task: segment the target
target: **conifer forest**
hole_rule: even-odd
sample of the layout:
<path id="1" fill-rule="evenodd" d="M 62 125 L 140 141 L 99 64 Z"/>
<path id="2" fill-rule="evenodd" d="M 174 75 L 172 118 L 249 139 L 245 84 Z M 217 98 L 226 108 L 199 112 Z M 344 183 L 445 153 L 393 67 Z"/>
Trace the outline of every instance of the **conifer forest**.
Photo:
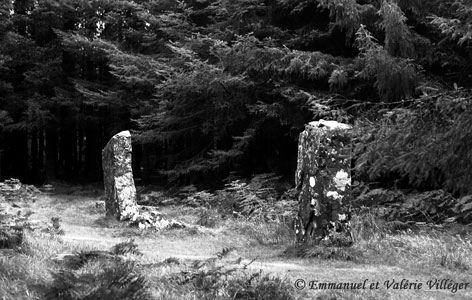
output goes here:
<path id="1" fill-rule="evenodd" d="M 43 184 L 53 180 L 89 182 L 102 180 L 101 151 L 111 136 L 120 131 L 130 129 L 133 137 L 133 175 L 144 184 L 195 185 L 218 187 L 226 178 L 251 176 L 262 173 L 273 173 L 292 180 L 296 165 L 298 136 L 308 122 L 321 119 L 340 121 L 354 126 L 352 177 L 358 182 L 375 182 L 382 186 L 421 190 L 443 189 L 459 197 L 472 192 L 472 106 L 470 89 L 472 81 L 472 4 L 466 0 L 443 1 L 439 0 L 147 0 L 2 0 L 0 7 L 0 179 L 15 178 L 27 183 Z"/>
<path id="2" fill-rule="evenodd" d="M 359 300 L 398 299 L 429 300 L 472 300 L 472 0 L 0 0 L 0 300 Z"/>

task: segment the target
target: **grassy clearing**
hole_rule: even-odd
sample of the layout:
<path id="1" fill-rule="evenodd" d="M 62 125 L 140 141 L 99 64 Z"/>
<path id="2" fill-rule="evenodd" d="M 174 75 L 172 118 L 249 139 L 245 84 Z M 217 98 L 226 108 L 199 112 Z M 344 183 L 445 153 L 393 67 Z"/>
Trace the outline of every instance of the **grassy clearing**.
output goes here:
<path id="1" fill-rule="evenodd" d="M 135 300 L 160 299 L 298 299 L 289 280 L 259 272 L 251 272 L 245 269 L 245 265 L 238 262 L 224 259 L 233 250 L 225 249 L 210 259 L 190 262 L 170 258 L 162 261 L 155 261 L 139 252 L 136 244 L 129 242 L 120 243 L 109 249 L 84 245 L 79 246 L 63 242 L 60 237 L 42 234 L 27 232 L 20 250 L 11 257 L 0 260 L 0 298 L 9 300 L 18 299 L 131 299 Z"/>
<path id="2" fill-rule="evenodd" d="M 61 211 L 61 224 L 66 232 L 64 236 L 27 232 L 20 249 L 16 251 L 3 251 L 0 255 L 0 299 L 140 299 L 241 299 L 472 299 L 472 287 L 452 293 L 451 290 L 430 288 L 401 290 L 385 287 L 385 281 L 405 279 L 424 283 L 432 279 L 448 279 L 458 282 L 472 282 L 472 247 L 468 228 L 457 228 L 438 230 L 427 229 L 395 232 L 374 218 L 354 218 L 353 225 L 356 244 L 349 248 L 304 246 L 296 245 L 292 229 L 287 224 L 260 220 L 250 220 L 219 215 L 216 210 L 193 207 L 169 206 L 161 208 L 164 214 L 192 225 L 188 228 L 163 231 L 141 230 L 124 226 L 112 219 L 104 217 L 101 208 L 95 205 L 97 198 L 68 196 L 39 199 L 33 208 L 36 213 L 33 217 L 49 219 Z M 330 283 L 367 281 L 380 283 L 379 289 L 370 290 L 322 289 L 295 289 L 294 284 L 297 279 Z M 63 256 L 90 257 L 87 253 L 104 250 L 107 254 L 105 258 L 88 259 L 77 268 L 72 268 Z M 133 237 L 140 253 L 115 254 L 114 245 Z M 141 284 L 138 292 L 130 286 L 135 281 Z M 123 287 L 114 291 L 116 282 L 121 282 Z"/>

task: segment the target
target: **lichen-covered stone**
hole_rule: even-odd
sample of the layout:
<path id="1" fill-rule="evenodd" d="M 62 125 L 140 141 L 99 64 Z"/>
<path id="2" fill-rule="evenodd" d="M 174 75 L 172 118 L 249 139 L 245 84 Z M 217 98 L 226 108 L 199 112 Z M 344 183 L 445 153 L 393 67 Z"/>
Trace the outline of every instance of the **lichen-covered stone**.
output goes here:
<path id="1" fill-rule="evenodd" d="M 132 148 L 131 145 L 131 136 L 129 131 L 122 131 L 111 138 L 108 143 L 102 151 L 102 161 L 104 176 L 104 184 L 106 197 L 105 206 L 107 215 L 111 215 L 116 217 L 121 220 L 130 219 L 138 213 L 138 209 L 136 201 L 136 190 L 133 177 L 131 163 Z"/>
<path id="2" fill-rule="evenodd" d="M 188 226 L 186 224 L 173 219 L 170 219 L 156 209 L 156 207 L 149 206 L 145 206 L 139 205 L 139 213 L 134 216 L 130 221 L 130 225 L 136 226 L 140 229 L 146 229 L 151 228 L 155 230 L 162 230 L 176 228 L 184 228 Z"/>
<path id="3" fill-rule="evenodd" d="M 351 178 L 350 173 L 351 151 L 349 130 L 351 126 L 333 121 L 321 120 L 309 123 L 299 137 L 297 169 L 295 179 L 296 188 L 298 192 L 299 210 L 298 217 L 297 236 L 298 240 L 309 241 L 318 241 L 329 235 L 329 230 L 336 231 L 338 226 L 349 221 L 348 212 L 349 208 Z"/>

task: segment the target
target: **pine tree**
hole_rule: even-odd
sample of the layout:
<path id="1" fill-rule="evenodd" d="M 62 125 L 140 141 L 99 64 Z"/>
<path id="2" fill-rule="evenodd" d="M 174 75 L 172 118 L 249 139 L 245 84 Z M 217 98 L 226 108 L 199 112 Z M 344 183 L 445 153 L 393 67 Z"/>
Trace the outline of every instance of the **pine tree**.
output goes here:
<path id="1" fill-rule="evenodd" d="M 417 100 L 421 103 L 436 92 L 442 95 L 454 90 L 469 87 L 470 65 L 470 5 L 463 1 L 447 2 L 436 0 L 421 1 L 289 0 L 252 0 L 152 1 L 15 0 L 1 2 L 0 7 L 0 146 L 3 151 L 2 175 L 40 182 L 45 173 L 49 177 L 101 179 L 101 149 L 112 135 L 123 129 L 133 128 L 136 172 L 143 167 L 148 179 L 154 173 L 185 182 L 208 176 L 208 180 L 220 179 L 234 169 L 245 175 L 260 172 L 278 172 L 290 174 L 295 167 L 297 137 L 305 123 L 314 119 L 327 118 L 348 122 L 363 116 L 382 118 L 375 110 L 401 108 Z M 447 117 L 463 119 L 464 111 Z M 418 168 L 404 173 L 415 174 L 425 169 Z"/>

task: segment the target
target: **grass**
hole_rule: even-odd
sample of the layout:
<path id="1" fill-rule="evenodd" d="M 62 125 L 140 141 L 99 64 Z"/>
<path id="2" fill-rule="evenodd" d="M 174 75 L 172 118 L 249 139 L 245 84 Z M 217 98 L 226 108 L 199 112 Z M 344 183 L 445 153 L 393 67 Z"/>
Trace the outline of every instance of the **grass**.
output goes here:
<path id="1" fill-rule="evenodd" d="M 192 225 L 188 228 L 159 231 L 130 228 L 103 216 L 103 211 L 95 207 L 96 198 L 66 195 L 39 199 L 35 205 L 36 216 L 47 220 L 61 212 L 60 218 L 65 232 L 65 236 L 36 232 L 26 232 L 20 250 L 0 252 L 0 299 L 121 299 L 115 297 L 138 297 L 132 289 L 116 291 L 107 296 L 104 286 L 113 287 L 115 283 L 105 278 L 115 278 L 125 286 L 135 279 L 143 288 L 142 299 L 472 299 L 472 287 L 453 293 L 447 290 L 400 290 L 388 289 L 382 284 L 387 280 L 407 279 L 424 283 L 433 278 L 444 278 L 460 282 L 472 282 L 472 246 L 468 227 L 438 230 L 426 229 L 393 232 L 388 225 L 370 216 L 358 216 L 353 219 L 353 231 L 356 242 L 352 247 L 321 247 L 296 245 L 292 228 L 284 223 L 268 222 L 221 216 L 216 210 L 193 207 L 167 206 L 161 209 L 164 214 Z M 294 283 L 298 278 L 308 282 L 316 280 L 323 282 L 355 282 L 366 279 L 380 282 L 380 288 L 372 290 L 317 290 L 311 289 L 295 290 Z M 64 259 L 64 255 L 91 258 L 74 270 Z M 75 291 L 74 298 L 57 297 L 58 286 Z M 95 251 L 108 253 L 105 258 L 87 254 Z M 136 247 L 126 242 L 127 238 L 134 238 Z M 78 229 L 82 239 L 76 239 Z M 122 274 L 134 274 L 130 278 Z"/>
<path id="2" fill-rule="evenodd" d="M 429 233 L 421 233 L 408 232 L 395 235 L 388 235 L 384 237 L 373 237 L 372 239 L 361 241 L 355 248 L 362 250 L 364 256 L 378 263 L 382 262 L 386 262 L 391 265 L 396 265 L 412 269 L 433 270 L 467 271 L 472 268 L 472 245 L 470 241 L 458 236 L 450 236 L 446 233 L 433 232 Z"/>
<path id="3" fill-rule="evenodd" d="M 168 259 L 158 262 L 153 261 L 139 252 L 137 245 L 131 241 L 119 243 L 110 249 L 85 245 L 79 246 L 63 242 L 60 237 L 31 232 L 27 232 L 20 252 L 6 260 L 0 260 L 0 295 L 2 299 L 111 299 L 248 299 L 296 299 L 292 285 L 288 280 L 260 272 L 248 272 L 244 270 L 244 265 L 227 267 L 228 261 L 222 260 L 232 249 L 225 249 L 210 259 L 184 263 L 176 259 Z M 56 259 L 60 253 L 71 253 L 67 259 Z M 95 255 L 104 252 L 105 256 Z"/>
<path id="4" fill-rule="evenodd" d="M 97 249 L 89 245 L 78 247 L 74 245 L 63 242 L 60 236 L 48 234 L 40 232 L 32 232 L 26 231 L 21 246 L 16 253 L 8 252 L 8 256 L 2 256 L 0 251 L 0 299 L 12 300 L 21 299 L 43 299 L 44 287 L 47 283 L 52 280 L 51 272 L 58 269 L 55 259 L 56 255 L 66 252 L 72 252 L 87 249 Z"/>

